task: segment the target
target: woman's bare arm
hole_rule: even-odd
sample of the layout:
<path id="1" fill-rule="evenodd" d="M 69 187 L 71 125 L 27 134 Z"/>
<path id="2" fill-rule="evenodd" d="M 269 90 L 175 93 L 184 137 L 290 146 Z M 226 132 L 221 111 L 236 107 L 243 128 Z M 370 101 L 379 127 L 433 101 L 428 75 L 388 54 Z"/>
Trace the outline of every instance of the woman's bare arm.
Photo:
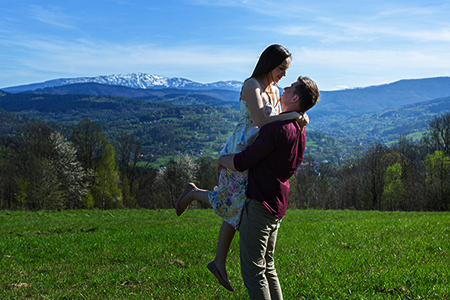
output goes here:
<path id="1" fill-rule="evenodd" d="M 251 115 L 254 122 L 260 128 L 266 124 L 276 121 L 285 120 L 297 119 L 301 119 L 301 115 L 296 112 L 291 112 L 280 115 L 265 116 L 264 111 L 264 101 L 261 96 L 262 90 L 261 86 L 256 79 L 252 78 L 252 79 L 247 80 L 243 87 L 242 92 L 242 99 L 246 102 Z"/>

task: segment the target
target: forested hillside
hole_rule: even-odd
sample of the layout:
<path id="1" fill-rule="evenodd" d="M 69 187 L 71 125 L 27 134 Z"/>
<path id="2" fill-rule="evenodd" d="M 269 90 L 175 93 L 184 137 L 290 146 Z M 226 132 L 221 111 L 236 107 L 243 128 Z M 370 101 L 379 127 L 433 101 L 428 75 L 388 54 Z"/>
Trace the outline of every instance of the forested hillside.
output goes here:
<path id="1" fill-rule="evenodd" d="M 427 130 L 429 120 L 433 117 L 442 113 L 450 112 L 450 97 L 441 98 L 387 109 L 374 112 L 357 115 L 348 116 L 344 118 L 331 115 L 326 119 L 314 120 L 314 112 L 311 112 L 311 123 L 309 129 L 322 132 L 328 136 L 338 140 L 347 149 L 360 145 L 367 146 L 376 143 L 389 144 L 397 140 L 400 135 L 406 136 L 414 140 L 420 139 Z"/>
<path id="2" fill-rule="evenodd" d="M 107 96 L 35 94 L 25 93 L 21 94 L 7 94 L 0 99 L 0 109 L 26 117 L 69 125 L 78 123 L 84 118 L 94 121 L 102 128 L 106 137 L 112 140 L 116 139 L 122 131 L 132 134 L 142 142 L 142 155 L 152 157 L 152 161 L 168 158 L 179 153 L 189 153 L 195 155 L 205 154 L 216 156 L 223 146 L 237 122 L 239 117 L 238 110 L 225 106 L 220 106 L 216 104 L 224 101 L 219 99 L 209 106 L 210 97 L 203 95 L 194 94 L 187 97 L 183 95 L 164 96 L 164 100 L 158 101 L 154 99 L 150 102 L 123 97 Z M 310 131 L 308 141 L 310 153 L 319 161 L 326 160 L 338 163 L 342 153 L 346 151 L 339 146 L 334 147 L 333 152 L 325 150 L 330 139 Z"/>
<path id="3" fill-rule="evenodd" d="M 198 105 L 178 106 L 164 102 L 149 102 L 114 96 L 12 94 L 1 93 L 0 102 L 0 170 L 0 209 L 30 209 L 99 208 L 104 209 L 126 207 L 171 208 L 187 182 L 192 181 L 204 188 L 212 189 L 216 183 L 216 158 L 239 116 L 237 109 L 227 107 L 203 105 L 203 97 L 196 98 Z M 405 210 L 450 210 L 450 114 L 435 114 L 448 107 L 449 97 L 380 112 L 340 124 L 331 124 L 338 139 L 312 130 L 313 122 L 307 128 L 308 143 L 304 163 L 291 180 L 290 207 L 295 208 Z M 415 126 L 419 137 L 416 142 L 404 137 L 390 144 L 363 139 L 363 134 L 374 132 L 377 124 L 373 119 L 385 123 L 381 128 L 392 130 L 392 137 L 400 132 L 399 126 Z M 351 128 L 361 136 L 354 145 L 340 143 L 358 135 L 344 128 Z M 338 137 L 339 130 L 345 131 L 349 136 Z M 426 134 L 419 133 L 421 127 Z"/>
<path id="4" fill-rule="evenodd" d="M 24 118 L 16 114 L 10 113 L 7 112 L 1 109 L 0 110 L 0 136 L 6 136 L 10 135 L 15 127 L 24 122 Z"/>

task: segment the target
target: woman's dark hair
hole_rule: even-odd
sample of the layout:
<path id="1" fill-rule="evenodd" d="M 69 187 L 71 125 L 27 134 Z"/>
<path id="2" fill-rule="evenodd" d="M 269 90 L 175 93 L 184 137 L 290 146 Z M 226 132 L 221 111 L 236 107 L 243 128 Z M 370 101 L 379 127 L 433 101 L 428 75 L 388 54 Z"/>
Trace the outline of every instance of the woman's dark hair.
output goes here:
<path id="1" fill-rule="evenodd" d="M 260 57 L 250 78 L 259 78 L 265 75 L 273 70 L 278 66 L 283 63 L 286 58 L 291 57 L 291 53 L 287 49 L 282 46 L 277 44 L 274 44 L 267 47 L 262 53 Z"/>

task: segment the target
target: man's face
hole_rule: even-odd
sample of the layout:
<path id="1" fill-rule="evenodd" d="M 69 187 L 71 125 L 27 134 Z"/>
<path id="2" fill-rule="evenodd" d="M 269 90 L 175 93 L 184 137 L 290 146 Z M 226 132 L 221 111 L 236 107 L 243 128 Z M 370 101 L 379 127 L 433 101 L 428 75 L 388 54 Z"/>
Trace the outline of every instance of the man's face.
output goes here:
<path id="1" fill-rule="evenodd" d="M 281 103 L 283 107 L 284 107 L 290 103 L 290 102 L 296 95 L 294 94 L 295 90 L 295 88 L 301 83 L 298 81 L 296 81 L 289 86 L 284 88 L 284 91 L 281 99 Z"/>

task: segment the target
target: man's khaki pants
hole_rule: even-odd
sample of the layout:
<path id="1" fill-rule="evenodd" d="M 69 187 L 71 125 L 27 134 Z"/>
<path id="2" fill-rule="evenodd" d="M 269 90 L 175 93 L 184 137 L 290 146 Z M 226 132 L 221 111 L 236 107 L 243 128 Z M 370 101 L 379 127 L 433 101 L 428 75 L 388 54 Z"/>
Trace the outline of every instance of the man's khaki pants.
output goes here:
<path id="1" fill-rule="evenodd" d="M 245 285 L 249 293 L 250 299 L 264 300 L 265 299 L 283 299 L 281 289 L 276 271 L 273 257 L 277 234 L 282 218 L 273 216 L 259 201 L 253 200 L 247 200 L 243 211 L 239 229 L 240 237 L 240 251 L 241 271 Z"/>

